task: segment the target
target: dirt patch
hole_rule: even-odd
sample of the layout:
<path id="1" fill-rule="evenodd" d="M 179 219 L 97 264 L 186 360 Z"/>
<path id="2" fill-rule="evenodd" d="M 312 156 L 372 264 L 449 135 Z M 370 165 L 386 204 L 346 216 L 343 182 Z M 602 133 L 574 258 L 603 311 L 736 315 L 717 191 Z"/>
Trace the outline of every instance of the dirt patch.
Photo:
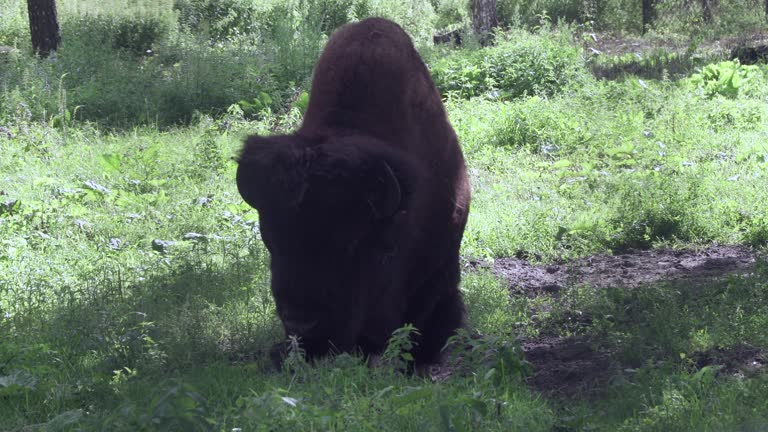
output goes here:
<path id="1" fill-rule="evenodd" d="M 596 34 L 594 39 L 586 38 L 586 44 L 589 48 L 593 48 L 603 55 L 611 56 L 631 53 L 640 56 L 644 56 L 656 50 L 662 49 L 672 53 L 683 54 L 692 46 L 689 38 L 681 37 L 625 37 L 604 33 Z M 768 34 L 764 31 L 754 31 L 737 36 L 705 40 L 697 44 L 697 53 L 702 56 L 715 55 L 728 56 L 735 47 L 763 45 L 768 42 Z"/>
<path id="2" fill-rule="evenodd" d="M 763 31 L 753 31 L 740 36 L 706 40 L 692 44 L 690 38 L 677 36 L 635 37 L 616 36 L 609 34 L 595 34 L 593 38 L 583 36 L 585 54 L 595 61 L 590 61 L 590 69 L 597 78 L 615 79 L 630 75 L 645 79 L 676 79 L 684 77 L 705 64 L 721 60 L 738 58 L 742 64 L 753 64 L 768 58 L 768 34 Z M 612 61 L 613 56 L 631 55 L 618 62 Z M 669 53 L 675 55 L 669 56 L 661 53 Z"/>
<path id="3" fill-rule="evenodd" d="M 551 396 L 571 398 L 591 399 L 600 396 L 617 372 L 618 365 L 609 351 L 596 349 L 584 338 L 573 337 L 569 338 L 541 337 L 524 345 L 525 359 L 533 365 L 534 373 L 526 380 L 531 388 Z M 713 366 L 718 368 L 718 373 L 734 376 L 753 377 L 765 372 L 768 361 L 768 355 L 762 348 L 744 344 L 724 348 L 720 347 L 695 354 L 691 357 L 697 369 Z"/>
<path id="4" fill-rule="evenodd" d="M 597 255 L 563 263 L 540 265 L 532 264 L 523 259 L 509 258 L 498 259 L 492 264 L 474 261 L 469 264 L 473 269 L 486 268 L 509 281 L 512 293 L 516 295 L 554 295 L 571 286 L 586 284 L 597 288 L 616 287 L 631 289 L 662 282 L 706 283 L 733 275 L 747 275 L 753 273 L 759 259 L 752 249 L 740 246 L 712 246 L 700 249 L 679 250 L 669 249 L 630 251 L 616 255 Z M 588 337 L 562 337 L 546 335 L 527 340 L 522 347 L 525 360 L 530 364 L 532 371 L 525 381 L 531 388 L 548 396 L 587 399 L 600 397 L 620 367 L 612 352 L 591 342 Z M 753 376 L 765 371 L 768 364 L 768 354 L 764 349 L 747 345 L 739 345 L 728 348 L 716 348 L 689 356 L 695 367 L 718 366 L 721 374 Z M 483 351 L 472 353 L 473 343 L 463 343 L 448 349 L 442 364 L 417 369 L 416 373 L 439 382 L 456 375 L 466 375 L 476 373 L 477 358 L 489 367 L 493 365 L 498 348 L 491 343 L 474 345 Z M 580 316 L 573 319 L 588 322 L 589 316 Z M 379 359 L 372 358 L 369 364 L 375 368 Z M 254 359 L 232 358 L 235 363 Z"/>
<path id="5" fill-rule="evenodd" d="M 523 372 L 527 366 L 521 366 L 520 372 L 527 376 L 524 381 L 535 390 L 550 396 L 592 398 L 600 394 L 614 375 L 616 367 L 610 352 L 596 348 L 584 337 L 540 337 L 522 345 L 524 358 L 530 368 L 529 372 Z M 418 375 L 428 376 L 435 382 L 441 382 L 455 375 L 466 376 L 476 373 L 476 368 L 469 365 L 476 365 L 478 360 L 487 367 L 495 367 L 499 354 L 495 348 L 488 347 L 482 351 L 473 353 L 470 344 L 450 347 L 441 364 L 417 370 Z M 475 362 L 469 359 L 474 356 Z"/>
<path id="6" fill-rule="evenodd" d="M 702 368 L 708 366 L 717 366 L 721 367 L 720 372 L 729 375 L 750 376 L 754 376 L 765 370 L 766 364 L 768 364 L 768 357 L 763 349 L 749 345 L 743 344 L 726 348 L 719 347 L 693 355 L 692 358 L 696 363 L 697 368 Z"/>
<path id="7" fill-rule="evenodd" d="M 469 263 L 473 268 L 486 268 L 509 281 L 511 294 L 533 296 L 554 295 L 571 286 L 586 285 L 598 288 L 615 287 L 632 289 L 655 283 L 685 283 L 708 282 L 734 275 L 748 275 L 754 271 L 758 258 L 753 250 L 740 246 L 711 246 L 706 248 L 690 250 L 661 249 L 657 250 L 637 250 L 615 255 L 597 255 L 559 264 L 534 265 L 523 259 L 513 258 L 498 259 L 493 264 Z M 533 389 L 547 394 L 568 397 L 596 397 L 616 373 L 617 366 L 611 352 L 595 348 L 587 338 L 544 336 L 527 341 L 523 346 L 526 360 L 532 365 L 534 372 L 528 379 L 528 383 Z M 720 373 L 749 375 L 761 371 L 766 364 L 766 354 L 759 348 L 743 346 L 724 349 L 716 349 L 701 353 L 693 358 L 698 368 L 710 365 L 721 365 Z"/>
<path id="8" fill-rule="evenodd" d="M 614 366 L 609 352 L 596 350 L 583 338 L 571 338 L 543 337 L 524 345 L 525 358 L 534 367 L 534 373 L 528 380 L 528 384 L 536 390 L 568 397 L 578 396 L 583 397 L 598 394 L 600 389 L 604 388 L 614 373 Z"/>
<path id="9" fill-rule="evenodd" d="M 569 286 L 585 284 L 596 287 L 616 287 L 633 288 L 652 283 L 681 280 L 691 281 L 702 280 L 715 280 L 731 275 L 745 275 L 751 273 L 756 263 L 756 255 L 751 249 L 739 246 L 713 246 L 698 250 L 680 250 L 668 249 L 633 251 L 617 255 L 597 255 L 562 264 L 534 265 L 523 259 L 511 258 L 497 259 L 490 268 L 494 273 L 507 279 L 513 292 L 537 295 L 544 293 L 556 293 Z M 477 267 L 485 267 L 480 263 L 473 263 Z"/>

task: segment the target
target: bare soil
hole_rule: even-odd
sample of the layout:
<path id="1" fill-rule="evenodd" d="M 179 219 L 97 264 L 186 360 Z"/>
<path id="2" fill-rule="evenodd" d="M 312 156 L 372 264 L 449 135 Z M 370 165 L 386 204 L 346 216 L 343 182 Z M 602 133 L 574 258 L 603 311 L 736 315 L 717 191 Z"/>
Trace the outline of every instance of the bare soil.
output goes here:
<path id="1" fill-rule="evenodd" d="M 677 79 L 688 75 L 703 64 L 718 59 L 740 59 L 742 64 L 752 64 L 765 58 L 768 53 L 768 32 L 757 30 L 735 37 L 703 40 L 692 44 L 690 38 L 665 36 L 644 37 L 619 36 L 608 34 L 595 34 L 593 38 L 583 36 L 585 53 L 592 58 L 599 60 L 590 62 L 590 69 L 597 78 L 615 79 L 629 75 L 645 79 Z M 617 63 L 598 61 L 604 58 L 608 59 L 626 54 L 634 54 L 634 61 L 625 61 Z M 653 58 L 660 51 L 677 54 L 675 56 L 649 63 L 642 60 L 646 58 Z"/>
<path id="2" fill-rule="evenodd" d="M 523 259 L 505 258 L 497 260 L 492 264 L 476 262 L 469 263 L 474 268 L 487 268 L 508 281 L 511 295 L 556 295 L 568 286 L 586 285 L 597 288 L 614 287 L 639 290 L 644 285 L 662 283 L 684 283 L 693 287 L 698 281 L 709 282 L 733 275 L 748 275 L 754 270 L 757 260 L 753 250 L 739 246 L 712 246 L 706 248 L 691 250 L 668 249 L 631 251 L 617 255 L 597 255 L 565 263 L 544 265 L 532 264 Z M 544 393 L 567 397 L 591 397 L 597 395 L 616 374 L 618 366 L 609 351 L 597 348 L 584 337 L 543 336 L 526 342 L 523 346 L 526 360 L 533 366 L 534 372 L 527 381 L 531 387 Z M 750 375 L 765 367 L 767 355 L 760 347 L 741 346 L 727 349 L 716 349 L 697 354 L 694 360 L 697 366 L 721 365 L 720 373 Z"/>
<path id="3" fill-rule="evenodd" d="M 716 348 L 697 354 L 693 357 L 698 368 L 702 368 L 708 366 L 717 366 L 721 368 L 719 372 L 727 374 L 748 377 L 753 376 L 763 371 L 768 361 L 768 354 L 761 348 L 745 344 L 727 348 Z"/>
<path id="4" fill-rule="evenodd" d="M 490 266 L 493 272 L 509 281 L 511 292 L 538 295 L 544 293 L 556 293 L 568 286 L 585 284 L 596 287 L 612 287 L 635 288 L 647 284 L 684 279 L 688 281 L 696 280 L 707 281 L 732 275 L 742 275 L 749 274 L 755 266 L 756 260 L 754 252 L 745 247 L 735 246 L 714 246 L 697 250 L 678 250 L 672 249 L 631 251 L 617 255 L 597 255 L 562 264 L 546 265 L 534 265 L 523 259 L 511 258 L 504 258 L 497 260 Z M 475 266 L 484 267 L 489 265 L 475 262 Z"/>
<path id="5" fill-rule="evenodd" d="M 668 283 L 695 287 L 698 282 L 707 283 L 736 275 L 751 275 L 759 261 L 756 252 L 743 246 L 711 246 L 706 248 L 681 250 L 671 249 L 630 251 L 616 255 L 597 255 L 572 261 L 553 264 L 533 264 L 521 258 L 501 258 L 492 263 L 473 261 L 469 263 L 470 271 L 486 269 L 508 281 L 510 295 L 543 296 L 556 296 L 569 287 L 584 285 L 598 289 L 610 287 L 630 289 L 640 289 L 651 284 Z M 525 359 L 533 369 L 526 382 L 532 389 L 554 397 L 591 399 L 599 397 L 617 375 L 620 366 L 612 352 L 584 336 L 562 337 L 554 335 L 543 335 L 526 341 L 522 347 Z M 731 375 L 751 376 L 763 372 L 768 364 L 768 349 L 746 345 L 713 349 L 692 355 L 691 359 L 696 367 L 716 366 L 719 372 Z M 418 369 L 417 374 L 430 377 L 434 381 L 442 381 L 452 376 L 475 373 L 464 360 L 473 348 L 469 344 L 451 348 L 442 364 Z M 244 357 L 240 350 L 234 349 L 232 362 L 253 361 L 252 353 Z M 494 348 L 489 346 L 482 356 L 490 363 L 495 355 Z M 373 358 L 369 364 L 375 368 L 379 358 Z"/>
<path id="6" fill-rule="evenodd" d="M 689 38 L 679 37 L 657 37 L 653 38 L 643 37 L 619 36 L 606 33 L 596 34 L 594 39 L 585 38 L 588 47 L 596 49 L 600 54 L 610 56 L 630 53 L 643 56 L 655 50 L 662 49 L 672 53 L 683 54 L 690 48 L 691 42 Z M 697 44 L 697 53 L 704 56 L 711 55 L 721 55 L 726 56 L 730 54 L 735 47 L 753 47 L 768 43 L 768 32 L 757 30 L 739 36 L 716 39 L 703 40 Z"/>
<path id="7" fill-rule="evenodd" d="M 534 372 L 528 379 L 528 384 L 533 388 L 543 392 L 560 396 L 571 397 L 577 396 L 588 397 L 598 394 L 615 374 L 616 368 L 609 351 L 595 349 L 585 338 L 575 337 L 564 338 L 560 337 L 541 337 L 524 344 L 525 359 L 533 366 Z"/>

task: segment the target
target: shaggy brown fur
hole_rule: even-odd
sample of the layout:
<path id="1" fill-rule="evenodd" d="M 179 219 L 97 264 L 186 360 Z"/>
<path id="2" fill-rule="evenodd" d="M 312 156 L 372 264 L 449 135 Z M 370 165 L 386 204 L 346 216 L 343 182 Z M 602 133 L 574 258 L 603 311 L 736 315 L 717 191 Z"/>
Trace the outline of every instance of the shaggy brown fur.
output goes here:
<path id="1" fill-rule="evenodd" d="M 239 160 L 237 184 L 243 199 L 259 211 L 261 236 L 271 254 L 272 290 L 286 333 L 298 335 L 309 358 L 334 352 L 360 350 L 365 354 L 381 353 L 392 331 L 410 322 L 422 333 L 413 352 L 417 364 L 435 363 L 448 337 L 463 323 L 463 304 L 459 290 L 459 248 L 468 214 L 470 191 L 461 149 L 430 75 L 407 34 L 397 24 L 384 19 L 372 18 L 338 29 L 329 40 L 315 70 L 308 109 L 301 127 L 295 134 L 266 137 L 249 136 Z"/>

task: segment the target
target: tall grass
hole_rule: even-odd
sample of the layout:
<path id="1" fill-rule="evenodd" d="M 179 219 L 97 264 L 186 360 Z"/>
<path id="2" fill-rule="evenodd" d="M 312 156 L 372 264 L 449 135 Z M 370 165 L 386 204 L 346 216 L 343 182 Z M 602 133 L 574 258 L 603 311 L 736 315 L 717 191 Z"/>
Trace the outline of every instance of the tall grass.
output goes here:
<path id="1" fill-rule="evenodd" d="M 331 26 L 375 13 L 397 18 L 415 37 L 446 98 L 446 108 L 464 149 L 473 188 L 473 203 L 461 254 L 470 262 L 516 255 L 547 262 L 638 247 L 736 242 L 764 248 L 768 241 L 766 68 L 717 63 L 678 79 L 593 80 L 567 31 L 508 32 L 496 47 L 480 51 L 428 48 L 434 28 L 465 19 L 455 2 L 307 1 L 260 3 L 230 0 L 232 15 L 211 1 L 111 2 L 59 1 L 65 43 L 51 60 L 30 59 L 23 1 L 0 0 L 0 42 L 20 47 L 7 56 L 0 81 L 0 427 L 4 430 L 489 430 L 759 430 L 766 425 L 765 376 L 733 378 L 697 364 L 694 356 L 747 343 L 765 348 L 765 268 L 757 267 L 754 276 L 684 286 L 663 284 L 633 290 L 566 287 L 559 294 L 510 296 L 508 284 L 489 272 L 467 268 L 461 284 L 474 337 L 458 337 L 469 348 L 451 376 L 443 382 L 399 374 L 391 363 L 370 370 L 363 359 L 344 354 L 311 367 L 295 358 L 294 368 L 278 373 L 268 367 L 268 347 L 282 336 L 269 288 L 268 255 L 259 239 L 258 214 L 239 199 L 234 182 L 234 156 L 244 134 L 289 132 L 300 122 L 299 98 Z M 582 337 L 615 355 L 615 377 L 598 400 L 566 401 L 530 391 L 523 379 L 528 372 L 519 341 L 544 334 L 548 337 Z M 252 7 L 272 13 L 262 23 L 249 14 Z M 590 319 L 574 327 L 574 313 Z"/>

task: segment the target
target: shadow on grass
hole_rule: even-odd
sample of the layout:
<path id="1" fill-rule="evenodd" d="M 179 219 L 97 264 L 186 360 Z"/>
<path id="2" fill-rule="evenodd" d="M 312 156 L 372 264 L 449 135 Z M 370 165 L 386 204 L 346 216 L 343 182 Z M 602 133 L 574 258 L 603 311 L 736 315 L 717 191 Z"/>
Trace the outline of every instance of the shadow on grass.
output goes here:
<path id="1" fill-rule="evenodd" d="M 644 251 L 629 259 L 627 255 L 616 257 L 595 257 L 584 259 L 577 270 L 578 277 L 572 277 L 556 290 L 528 289 L 521 292 L 519 281 L 511 287 L 539 302 L 532 312 L 537 317 L 534 321 L 540 331 L 539 336 L 529 339 L 524 346 L 527 359 L 536 371 L 529 381 L 533 388 L 554 396 L 600 398 L 617 383 L 627 382 L 626 371 L 644 367 L 659 368 L 666 365 L 679 370 L 695 370 L 715 365 L 722 374 L 755 376 L 765 370 L 768 339 L 762 329 L 768 322 L 768 267 L 763 258 L 745 254 L 746 249 L 721 247 L 697 251 Z M 558 266 L 543 267 L 538 274 L 548 281 L 542 287 L 554 286 L 549 279 L 560 270 Z M 503 276 L 515 276 L 505 263 L 500 266 Z M 676 262 L 663 261 L 674 257 Z"/>
<path id="2" fill-rule="evenodd" d="M 158 255 L 155 268 L 141 273 L 124 270 L 121 264 L 107 262 L 82 289 L 78 295 L 56 305 L 42 320 L 37 317 L 22 317 L 18 328 L 29 337 L 49 346 L 61 354 L 63 361 L 73 367 L 86 367 L 107 374 L 137 370 L 175 370 L 202 365 L 213 362 L 249 359 L 257 362 L 265 359 L 269 346 L 279 335 L 269 286 L 268 257 L 256 248 L 253 253 L 235 257 L 229 262 L 221 255 L 210 254 L 201 249 L 176 254 Z"/>

